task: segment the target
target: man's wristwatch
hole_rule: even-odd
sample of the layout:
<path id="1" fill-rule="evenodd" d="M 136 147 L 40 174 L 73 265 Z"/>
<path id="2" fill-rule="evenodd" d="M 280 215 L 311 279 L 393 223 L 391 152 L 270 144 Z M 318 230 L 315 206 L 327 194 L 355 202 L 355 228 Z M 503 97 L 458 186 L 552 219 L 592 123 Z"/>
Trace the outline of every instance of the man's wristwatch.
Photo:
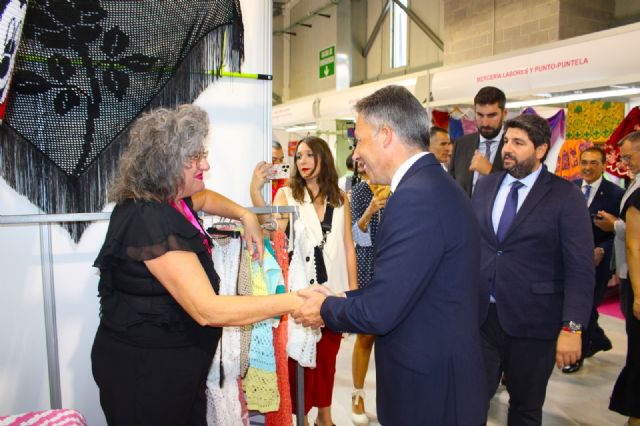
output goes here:
<path id="1" fill-rule="evenodd" d="M 564 321 L 563 324 L 562 329 L 563 331 L 575 334 L 582 334 L 583 330 L 583 325 L 579 323 L 572 321 Z"/>

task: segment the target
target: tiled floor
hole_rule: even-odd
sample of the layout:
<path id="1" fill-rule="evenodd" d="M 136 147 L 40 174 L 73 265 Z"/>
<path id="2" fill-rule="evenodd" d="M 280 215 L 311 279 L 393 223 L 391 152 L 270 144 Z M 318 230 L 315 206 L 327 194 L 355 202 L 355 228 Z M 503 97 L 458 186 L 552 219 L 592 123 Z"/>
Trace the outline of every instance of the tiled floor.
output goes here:
<path id="1" fill-rule="evenodd" d="M 626 418 L 608 410 L 609 397 L 615 380 L 624 363 L 626 351 L 626 339 L 623 320 L 602 315 L 599 322 L 613 343 L 613 350 L 606 352 L 601 352 L 586 361 L 582 369 L 572 375 L 565 375 L 556 369 L 552 375 L 548 388 L 543 417 L 543 426 L 603 426 L 612 425 L 621 426 L 626 423 Z M 351 370 L 351 356 L 354 338 L 352 335 L 343 341 L 338 357 L 333 404 L 333 419 L 337 426 L 351 425 L 350 408 L 350 396 L 352 387 Z M 488 424 L 490 426 L 506 425 L 506 413 L 508 402 L 508 393 L 502 387 L 492 400 Z M 367 412 L 375 419 L 375 365 L 372 357 L 365 387 L 366 394 Z M 315 409 L 309 415 L 312 425 L 315 418 Z M 372 425 L 379 424 L 372 421 Z"/>

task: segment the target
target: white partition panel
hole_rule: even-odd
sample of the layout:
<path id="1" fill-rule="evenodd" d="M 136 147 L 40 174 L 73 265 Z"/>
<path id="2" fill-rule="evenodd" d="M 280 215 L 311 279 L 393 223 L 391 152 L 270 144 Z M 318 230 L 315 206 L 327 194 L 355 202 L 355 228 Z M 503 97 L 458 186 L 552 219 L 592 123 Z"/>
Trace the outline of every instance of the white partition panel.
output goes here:
<path id="1" fill-rule="evenodd" d="M 0 340 L 0 415 L 15 412 L 49 408 L 49 388 L 45 339 L 44 315 L 40 261 L 39 229 L 35 225 L 22 225 L 14 227 L 0 227 Z M 37 209 L 23 197 L 17 194 L 0 178 L 0 214 L 30 214 L 37 213 Z"/>

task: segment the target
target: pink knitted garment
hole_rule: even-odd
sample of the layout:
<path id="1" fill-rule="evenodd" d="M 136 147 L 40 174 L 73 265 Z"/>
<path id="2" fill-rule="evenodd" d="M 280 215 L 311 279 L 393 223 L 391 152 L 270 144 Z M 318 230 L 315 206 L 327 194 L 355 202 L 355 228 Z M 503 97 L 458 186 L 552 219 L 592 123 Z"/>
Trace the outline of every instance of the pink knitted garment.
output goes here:
<path id="1" fill-rule="evenodd" d="M 0 426 L 18 425 L 43 426 L 87 426 L 87 423 L 82 414 L 74 410 L 66 409 L 58 409 L 52 410 L 31 412 L 8 416 L 0 416 Z"/>

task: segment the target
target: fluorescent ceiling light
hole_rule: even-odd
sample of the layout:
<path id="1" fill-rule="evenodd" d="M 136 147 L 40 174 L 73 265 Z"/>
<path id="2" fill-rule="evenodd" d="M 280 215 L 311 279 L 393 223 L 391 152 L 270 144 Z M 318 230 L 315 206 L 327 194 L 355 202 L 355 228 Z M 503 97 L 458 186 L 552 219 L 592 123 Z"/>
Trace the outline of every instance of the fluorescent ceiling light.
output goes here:
<path id="1" fill-rule="evenodd" d="M 545 98 L 551 98 L 552 96 L 552 94 L 550 93 L 537 93 L 533 95 L 535 96 Z"/>
<path id="2" fill-rule="evenodd" d="M 529 106 L 543 105 L 565 103 L 582 100 L 598 99 L 612 97 L 626 96 L 640 94 L 640 88 L 628 88 L 630 89 L 600 91 L 594 92 L 587 92 L 558 96 L 542 99 L 532 99 L 523 101 L 507 102 L 506 107 L 509 108 L 517 108 Z"/>
<path id="3" fill-rule="evenodd" d="M 307 125 L 293 126 L 285 129 L 285 131 L 290 133 L 294 132 L 298 132 L 316 130 L 318 125 L 312 124 L 311 125 Z"/>

